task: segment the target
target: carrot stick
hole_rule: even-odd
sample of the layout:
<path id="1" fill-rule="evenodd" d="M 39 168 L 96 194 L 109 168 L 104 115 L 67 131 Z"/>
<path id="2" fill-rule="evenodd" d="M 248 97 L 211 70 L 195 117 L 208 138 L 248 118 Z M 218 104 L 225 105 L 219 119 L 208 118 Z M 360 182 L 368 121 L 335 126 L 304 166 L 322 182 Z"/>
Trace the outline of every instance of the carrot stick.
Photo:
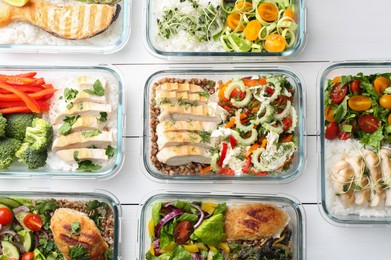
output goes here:
<path id="1" fill-rule="evenodd" d="M 225 128 L 231 128 L 235 125 L 235 121 L 236 121 L 235 117 L 232 117 L 229 122 L 225 125 Z"/>
<path id="2" fill-rule="evenodd" d="M 208 166 L 204 168 L 200 171 L 200 175 L 204 175 L 209 172 L 211 172 L 212 168 L 211 170 L 211 166 Z"/>
<path id="3" fill-rule="evenodd" d="M 245 154 L 245 158 L 246 157 L 250 156 L 253 152 L 261 146 L 260 144 L 256 143 L 254 144 L 253 144 Z"/>
<path id="4" fill-rule="evenodd" d="M 287 136 L 281 140 L 281 143 L 292 142 L 293 138 L 293 134 L 291 134 Z"/>

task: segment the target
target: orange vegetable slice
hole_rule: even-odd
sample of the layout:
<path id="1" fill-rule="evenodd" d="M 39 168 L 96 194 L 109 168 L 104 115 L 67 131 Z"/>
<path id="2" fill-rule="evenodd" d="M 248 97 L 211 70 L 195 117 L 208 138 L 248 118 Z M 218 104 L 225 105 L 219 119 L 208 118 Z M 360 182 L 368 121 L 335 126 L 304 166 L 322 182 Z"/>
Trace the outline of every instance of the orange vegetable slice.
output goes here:
<path id="1" fill-rule="evenodd" d="M 227 26 L 231 28 L 232 30 L 236 30 L 239 24 L 241 19 L 241 15 L 238 13 L 231 13 L 227 18 L 226 22 Z M 236 31 L 241 32 L 244 30 L 244 26 L 242 24 L 238 29 L 238 30 Z"/>
<path id="2" fill-rule="evenodd" d="M 262 27 L 261 23 L 257 20 L 251 20 L 246 26 L 244 30 L 244 34 L 246 39 L 249 41 L 254 41 L 258 39 L 258 35 Z"/>
<path id="3" fill-rule="evenodd" d="M 267 35 L 265 42 L 265 49 L 269 52 L 281 52 L 285 49 L 286 45 L 286 43 L 285 38 L 280 35 L 276 34 L 272 34 L 268 36 Z"/>
<path id="4" fill-rule="evenodd" d="M 259 15 L 264 21 L 271 22 L 276 20 L 277 18 L 278 20 L 278 9 L 276 5 L 272 3 L 267 2 L 263 2 L 258 6 L 257 11 Z"/>

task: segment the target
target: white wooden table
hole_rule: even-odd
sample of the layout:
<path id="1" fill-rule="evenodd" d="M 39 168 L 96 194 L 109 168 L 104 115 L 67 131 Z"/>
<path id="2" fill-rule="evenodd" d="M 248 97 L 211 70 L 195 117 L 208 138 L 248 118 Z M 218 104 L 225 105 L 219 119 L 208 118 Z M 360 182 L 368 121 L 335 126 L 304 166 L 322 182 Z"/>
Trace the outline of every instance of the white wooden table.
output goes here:
<path id="1" fill-rule="evenodd" d="M 307 25 L 308 37 L 306 46 L 301 54 L 283 63 L 301 73 L 305 81 L 304 86 L 307 96 L 306 138 L 307 142 L 307 166 L 301 177 L 292 183 L 283 185 L 205 184 L 160 184 L 150 180 L 142 172 L 141 158 L 142 130 L 141 122 L 143 86 L 151 73 L 173 66 L 172 61 L 160 60 L 148 53 L 143 44 L 142 12 L 143 0 L 133 0 L 132 30 L 129 43 L 119 52 L 109 55 L 94 55 L 20 54 L 0 54 L 0 64 L 50 64 L 60 62 L 74 64 L 104 63 L 113 64 L 122 71 L 125 79 L 127 106 L 126 161 L 121 171 L 112 179 L 105 181 L 93 181 L 51 180 L 43 179 L 25 180 L 0 180 L 0 190 L 71 190 L 75 191 L 84 190 L 105 189 L 115 194 L 122 203 L 124 221 L 122 251 L 123 259 L 130 260 L 136 259 L 137 211 L 139 201 L 149 192 L 160 189 L 178 190 L 244 192 L 254 192 L 271 193 L 280 192 L 292 195 L 303 203 L 307 217 L 307 259 L 390 259 L 389 246 L 391 229 L 379 228 L 340 228 L 327 223 L 320 215 L 317 204 L 317 180 L 319 172 L 317 162 L 318 158 L 316 120 L 316 100 L 317 76 L 322 67 L 326 66 L 328 61 L 359 60 L 384 60 L 391 57 L 390 11 L 391 1 L 387 0 L 368 1 L 360 0 L 307 0 Z M 264 65 L 260 62 L 255 64 Z"/>

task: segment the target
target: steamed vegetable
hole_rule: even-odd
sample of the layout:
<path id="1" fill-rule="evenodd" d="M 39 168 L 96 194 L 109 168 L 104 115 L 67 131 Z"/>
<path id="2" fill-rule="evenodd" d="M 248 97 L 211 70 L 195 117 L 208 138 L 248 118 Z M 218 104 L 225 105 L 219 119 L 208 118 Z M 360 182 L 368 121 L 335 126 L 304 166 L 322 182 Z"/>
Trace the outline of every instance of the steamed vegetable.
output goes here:
<path id="1" fill-rule="evenodd" d="M 29 113 L 24 114 L 14 113 L 16 114 L 4 115 L 7 120 L 7 124 L 5 130 L 6 137 L 15 138 L 22 141 L 24 140 L 27 127 L 31 127 L 33 120 L 37 117 L 33 114 Z"/>
<path id="2" fill-rule="evenodd" d="M 7 169 L 13 162 L 16 151 L 18 150 L 22 143 L 19 140 L 11 138 L 0 138 L 0 169 Z"/>

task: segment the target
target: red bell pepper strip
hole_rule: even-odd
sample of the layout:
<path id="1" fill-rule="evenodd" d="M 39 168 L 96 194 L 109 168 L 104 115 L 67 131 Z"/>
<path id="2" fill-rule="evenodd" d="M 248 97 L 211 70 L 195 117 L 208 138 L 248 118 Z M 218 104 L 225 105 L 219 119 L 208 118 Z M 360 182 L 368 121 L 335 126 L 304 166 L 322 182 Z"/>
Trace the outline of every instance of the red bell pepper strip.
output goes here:
<path id="1" fill-rule="evenodd" d="M 4 115 L 6 114 L 23 113 L 31 113 L 31 111 L 27 106 L 24 106 L 20 107 L 15 107 L 0 109 L 0 113 Z"/>
<path id="2" fill-rule="evenodd" d="M 48 88 L 35 93 L 28 94 L 24 94 L 35 100 L 47 100 L 45 99 L 49 94 L 52 95 L 56 90 L 57 89 L 49 88 Z M 22 101 L 22 100 L 18 95 L 14 94 L 0 94 L 0 101 Z M 0 84 L 2 84 L 1 82 Z"/>
<path id="3" fill-rule="evenodd" d="M 26 73 L 13 75 L 10 75 L 0 74 L 0 76 L 7 77 L 23 77 L 32 78 L 38 73 L 36 72 L 30 72 Z"/>
<path id="4" fill-rule="evenodd" d="M 242 168 L 242 172 L 245 173 L 247 173 L 248 175 L 251 164 L 251 156 L 248 156 L 246 159 L 246 163 L 244 168 Z"/>
<path id="5" fill-rule="evenodd" d="M 7 102 L 1 102 L 0 105 L 0 109 L 16 107 L 22 107 L 26 106 L 24 102 L 22 101 L 9 101 Z M 50 109 L 50 105 L 47 103 L 43 101 L 37 101 L 37 102 L 39 105 L 42 112 L 48 112 Z M 31 110 L 30 111 L 31 113 Z"/>
<path id="6" fill-rule="evenodd" d="M 238 143 L 236 139 L 231 135 L 229 138 L 230 144 L 233 150 L 235 148 Z"/>
<path id="7" fill-rule="evenodd" d="M 36 113 L 40 113 L 41 111 L 39 105 L 36 101 L 35 99 L 11 86 L 8 85 L 0 82 L 0 88 L 9 91 L 13 92 L 16 96 L 18 96 L 21 100 L 25 102 L 27 107 L 33 112 Z"/>
<path id="8" fill-rule="evenodd" d="M 41 98 L 41 100 L 47 100 L 51 98 L 54 94 L 54 92 L 51 93 L 46 95 Z M 46 89 L 54 89 L 52 84 L 45 84 L 42 86 Z"/>
<path id="9" fill-rule="evenodd" d="M 219 161 L 218 162 L 218 166 L 221 167 L 222 167 L 224 159 L 225 159 L 227 152 L 228 148 L 228 144 L 227 143 L 223 143 L 222 146 L 223 146 L 222 149 Z"/>
<path id="10" fill-rule="evenodd" d="M 0 80 L 3 84 L 4 83 L 11 85 L 19 85 L 17 86 L 29 85 L 33 84 L 37 81 L 34 79 L 25 77 L 21 77 L 5 76 L 0 76 Z"/>
<path id="11" fill-rule="evenodd" d="M 233 170 L 229 168 L 223 168 L 217 173 L 220 175 L 233 175 L 235 174 L 234 170 Z"/>
<path id="12" fill-rule="evenodd" d="M 42 87 L 43 86 L 18 86 L 14 88 L 16 88 L 21 91 L 25 93 L 33 93 L 38 92 L 46 88 Z M 12 94 L 12 92 L 1 89 L 0 88 L 0 93 L 3 94 Z"/>

